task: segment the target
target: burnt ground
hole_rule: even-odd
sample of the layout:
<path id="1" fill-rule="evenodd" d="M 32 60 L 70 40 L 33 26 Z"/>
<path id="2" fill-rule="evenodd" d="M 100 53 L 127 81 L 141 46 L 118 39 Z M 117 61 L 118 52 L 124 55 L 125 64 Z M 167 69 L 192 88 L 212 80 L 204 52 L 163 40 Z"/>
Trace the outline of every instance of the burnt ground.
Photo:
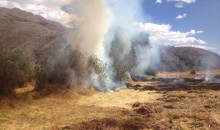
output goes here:
<path id="1" fill-rule="evenodd" d="M 208 130 L 211 129 L 216 130 L 220 129 L 220 84 L 213 82 L 205 82 L 204 80 L 192 79 L 165 79 L 159 78 L 157 79 L 152 79 L 148 80 L 144 79 L 134 81 L 127 83 L 128 89 L 134 89 L 137 91 L 147 91 L 151 90 L 156 93 L 161 93 L 162 97 L 158 98 L 157 101 L 151 103 L 147 102 L 136 102 L 130 105 L 130 109 L 117 109 L 121 113 L 116 117 L 108 117 L 101 119 L 97 119 L 79 123 L 75 124 L 68 125 L 57 129 L 70 130 L 86 129 L 97 130 L 128 130 L 151 129 L 159 130 L 172 129 L 179 129 L 183 130 L 194 129 Z"/>
<path id="2" fill-rule="evenodd" d="M 202 90 L 216 90 L 216 91 L 220 90 L 220 76 L 218 75 L 210 77 L 205 77 L 187 78 L 153 78 L 149 79 L 142 77 L 134 77 L 132 78 L 134 82 L 130 82 L 126 84 L 128 88 L 138 90 L 144 91 L 145 90 L 164 91 L 182 91 L 197 90 L 201 91 Z M 140 82 L 144 82 L 144 86 L 143 84 L 137 84 Z"/>

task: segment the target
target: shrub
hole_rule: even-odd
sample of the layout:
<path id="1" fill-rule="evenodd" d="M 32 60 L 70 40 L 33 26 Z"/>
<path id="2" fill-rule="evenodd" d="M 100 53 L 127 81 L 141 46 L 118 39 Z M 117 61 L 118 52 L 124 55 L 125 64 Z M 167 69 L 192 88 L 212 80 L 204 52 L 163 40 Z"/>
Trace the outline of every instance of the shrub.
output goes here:
<path id="1" fill-rule="evenodd" d="M 69 88 L 72 84 L 72 82 L 70 78 L 76 78 L 76 84 L 80 84 L 81 82 L 81 78 L 83 74 L 85 71 L 85 65 L 84 61 L 85 59 L 84 55 L 80 52 L 76 50 L 72 50 L 72 48 L 68 46 L 68 47 L 64 49 L 65 50 L 60 53 L 57 52 L 57 53 L 48 57 L 47 62 L 45 63 L 40 64 L 38 68 L 37 69 L 36 75 L 37 79 L 37 84 L 36 88 L 38 92 L 39 91 L 47 89 L 47 86 L 53 86 L 53 89 L 62 88 Z M 71 74 L 74 73 L 74 77 L 71 77 Z M 51 88 L 52 87 L 48 88 L 51 89 Z M 55 57 L 60 57 L 58 58 Z"/>
<path id="2" fill-rule="evenodd" d="M 38 66 L 36 70 L 36 80 L 37 78 L 38 87 L 42 87 L 45 84 L 61 84 L 66 83 L 67 71 L 66 73 L 67 69 L 67 66 L 63 64 L 59 63 L 61 62 L 55 64 L 47 62 L 48 63 L 44 63 Z"/>
<path id="3" fill-rule="evenodd" d="M 106 64 L 102 63 L 104 62 L 100 60 L 96 55 L 93 54 L 89 56 L 88 61 L 88 66 L 89 68 L 93 68 L 97 74 L 102 74 L 100 75 L 104 74 L 106 68 Z"/>
<path id="4" fill-rule="evenodd" d="M 22 86 L 33 78 L 34 74 L 34 65 L 32 64 L 30 59 L 23 54 L 21 50 L 12 51 L 8 51 L 3 49 L 0 49 L 0 84 L 1 82 L 0 91 L 0 95 L 4 95 L 11 94 L 15 88 L 20 87 Z"/>
<path id="5" fill-rule="evenodd" d="M 88 63 L 87 67 L 90 69 L 93 69 L 98 76 L 99 76 L 99 80 L 102 81 L 106 80 L 107 76 L 106 71 L 106 65 L 108 64 L 106 64 L 95 55 L 90 55 L 88 59 Z"/>

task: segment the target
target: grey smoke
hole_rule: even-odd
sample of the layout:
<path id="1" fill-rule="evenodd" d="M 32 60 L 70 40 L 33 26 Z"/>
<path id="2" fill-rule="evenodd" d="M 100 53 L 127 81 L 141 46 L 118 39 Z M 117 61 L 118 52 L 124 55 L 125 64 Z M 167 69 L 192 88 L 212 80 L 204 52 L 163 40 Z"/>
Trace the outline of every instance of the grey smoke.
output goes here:
<path id="1" fill-rule="evenodd" d="M 88 56 L 94 54 L 106 64 L 105 71 L 106 76 L 106 80 L 101 80 L 97 73 L 94 70 L 88 74 L 84 74 L 84 85 L 92 84 L 97 90 L 104 91 L 108 91 L 113 89 L 116 87 L 125 87 L 124 83 L 117 79 L 115 69 L 115 65 L 122 65 L 118 67 L 124 67 L 125 70 L 135 75 L 143 76 L 145 71 L 150 68 L 154 68 L 155 65 L 159 63 L 159 59 L 158 48 L 156 45 L 150 45 L 149 37 L 146 32 L 142 32 L 132 24 L 135 22 L 142 19 L 144 15 L 143 16 L 141 4 L 142 0 L 92 0 L 75 0 L 69 5 L 67 5 L 62 9 L 73 15 L 72 23 L 74 23 L 74 27 L 75 31 L 69 38 L 71 44 L 70 44 L 73 50 L 79 50 L 84 55 L 87 60 Z M 70 70 L 70 78 L 72 85 L 76 82 L 74 78 L 76 75 L 74 70 Z"/>

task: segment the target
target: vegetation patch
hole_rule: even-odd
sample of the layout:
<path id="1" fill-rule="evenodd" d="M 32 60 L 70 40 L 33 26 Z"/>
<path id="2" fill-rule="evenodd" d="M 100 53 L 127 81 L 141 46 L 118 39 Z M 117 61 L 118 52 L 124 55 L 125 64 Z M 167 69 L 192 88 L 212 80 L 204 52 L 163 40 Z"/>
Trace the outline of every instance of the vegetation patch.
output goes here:
<path id="1" fill-rule="evenodd" d="M 30 82 L 33 78 L 35 73 L 34 69 L 35 67 L 32 63 L 30 59 L 26 56 L 19 50 L 11 51 L 1 49 L 0 52 L 0 84 L 1 82 L 0 91 L 0 95 L 4 95 L 4 96 L 13 94 L 14 89 L 19 87 L 23 87 L 26 83 Z"/>

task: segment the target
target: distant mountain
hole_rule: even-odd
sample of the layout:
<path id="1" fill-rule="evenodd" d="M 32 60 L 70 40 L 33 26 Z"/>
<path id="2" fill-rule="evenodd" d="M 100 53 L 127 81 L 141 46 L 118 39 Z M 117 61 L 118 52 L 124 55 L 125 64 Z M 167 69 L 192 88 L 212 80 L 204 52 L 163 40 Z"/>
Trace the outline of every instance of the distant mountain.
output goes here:
<path id="1" fill-rule="evenodd" d="M 14 9 L 0 8 L 0 47 L 3 48 L 8 49 L 12 51 L 16 49 L 22 49 L 28 56 L 32 58 L 33 62 L 40 63 L 44 63 L 48 57 L 59 50 L 64 44 L 68 42 L 66 36 L 75 32 L 72 29 L 65 27 L 58 23 L 44 19 L 43 17 L 15 8 Z M 217 54 L 210 51 L 189 47 L 161 47 L 161 62 L 160 69 L 164 70 L 173 71 L 178 71 L 189 70 L 197 68 L 208 69 L 220 69 L 220 56 Z"/>
<path id="2" fill-rule="evenodd" d="M 220 56 L 217 54 L 213 52 L 206 50 L 198 48 L 190 47 L 162 47 L 161 50 L 161 62 L 160 69 L 170 71 L 182 71 L 196 69 L 220 69 Z"/>

